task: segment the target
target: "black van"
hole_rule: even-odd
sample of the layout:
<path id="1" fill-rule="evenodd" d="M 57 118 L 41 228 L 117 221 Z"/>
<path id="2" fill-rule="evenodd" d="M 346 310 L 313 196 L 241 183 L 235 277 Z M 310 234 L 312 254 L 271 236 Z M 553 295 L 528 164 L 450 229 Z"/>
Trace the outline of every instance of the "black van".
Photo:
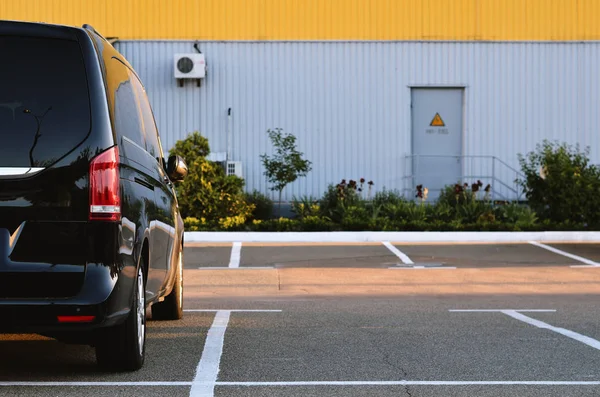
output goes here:
<path id="1" fill-rule="evenodd" d="M 187 165 L 176 155 L 165 160 L 151 106 L 139 77 L 124 57 L 88 24 L 81 28 L 22 22 L 0 21 L 0 173 L 0 333 L 39 333 L 65 342 L 95 346 L 98 364 L 111 369 L 136 370 L 143 366 L 145 354 L 146 310 L 151 305 L 153 319 L 176 320 L 182 317 L 183 291 L 183 249 L 184 229 L 173 184 L 187 176 Z"/>

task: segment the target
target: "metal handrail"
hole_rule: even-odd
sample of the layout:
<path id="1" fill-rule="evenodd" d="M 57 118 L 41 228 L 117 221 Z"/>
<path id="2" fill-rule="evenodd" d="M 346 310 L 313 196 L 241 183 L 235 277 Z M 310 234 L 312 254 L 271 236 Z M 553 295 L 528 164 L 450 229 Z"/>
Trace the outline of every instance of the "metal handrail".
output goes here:
<path id="1" fill-rule="evenodd" d="M 504 161 L 495 156 L 481 155 L 447 155 L 425 154 L 411 154 L 405 156 L 405 161 L 417 158 L 416 173 L 412 169 L 410 174 L 403 177 L 403 183 L 406 187 L 406 180 L 411 179 L 413 186 L 416 179 L 422 177 L 418 169 L 419 158 L 454 158 L 459 160 L 464 171 L 465 165 L 465 160 L 473 160 L 482 159 L 490 161 L 491 163 L 491 175 L 461 175 L 456 177 L 458 181 L 467 179 L 492 180 L 492 200 L 499 196 L 508 201 L 511 194 L 520 200 L 524 194 L 523 190 L 518 187 L 517 179 L 524 179 L 524 175 L 519 171 Z M 509 184 L 498 177 L 498 171 L 496 166 L 496 162 L 507 172 L 515 175 L 515 179 L 511 182 L 514 184 Z M 504 195 L 500 190 L 495 188 L 497 186 L 503 188 L 509 192 Z M 443 189 L 441 189 L 429 189 L 435 191 Z M 409 190 L 405 187 L 405 191 Z M 409 189 L 414 189 L 414 186 Z M 474 167 L 472 166 L 466 168 Z"/>

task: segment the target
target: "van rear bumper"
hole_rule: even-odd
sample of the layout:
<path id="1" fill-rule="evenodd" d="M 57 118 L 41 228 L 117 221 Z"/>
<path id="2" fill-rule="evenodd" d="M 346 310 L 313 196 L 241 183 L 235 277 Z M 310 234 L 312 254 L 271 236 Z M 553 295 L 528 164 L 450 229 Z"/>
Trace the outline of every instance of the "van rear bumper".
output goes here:
<path id="1" fill-rule="evenodd" d="M 87 264 L 84 281 L 80 290 L 76 295 L 70 298 L 46 299 L 0 299 L 0 333 L 33 333 L 49 335 L 57 333 L 83 333 L 118 324 L 126 319 L 130 311 L 134 280 L 128 273 L 135 274 L 135 268 L 131 271 L 127 268 L 116 273 L 115 267 L 95 264 Z"/>

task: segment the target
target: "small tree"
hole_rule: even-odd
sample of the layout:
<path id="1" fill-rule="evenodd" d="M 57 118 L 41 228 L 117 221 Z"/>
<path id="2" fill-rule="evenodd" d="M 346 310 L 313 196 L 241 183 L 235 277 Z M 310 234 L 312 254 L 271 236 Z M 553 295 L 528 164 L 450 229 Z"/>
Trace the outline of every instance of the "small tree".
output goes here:
<path id="1" fill-rule="evenodd" d="M 270 128 L 267 132 L 272 144 L 275 148 L 275 154 L 271 157 L 264 154 L 260 156 L 265 170 L 264 174 L 273 186 L 270 189 L 279 193 L 279 215 L 281 215 L 281 201 L 283 189 L 289 184 L 304 176 L 312 170 L 312 163 L 308 160 L 302 158 L 303 153 L 297 151 L 296 146 L 296 137 L 291 134 L 284 134 L 280 128 L 272 130 Z"/>

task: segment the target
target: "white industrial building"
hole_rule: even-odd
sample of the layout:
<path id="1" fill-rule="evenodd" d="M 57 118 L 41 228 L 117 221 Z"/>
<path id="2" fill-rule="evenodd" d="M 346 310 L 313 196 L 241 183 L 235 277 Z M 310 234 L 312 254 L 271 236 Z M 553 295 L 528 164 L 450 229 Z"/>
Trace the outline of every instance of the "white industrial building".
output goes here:
<path id="1" fill-rule="evenodd" d="M 365 179 L 374 181 L 376 189 L 398 189 L 413 197 L 413 185 L 424 184 L 435 198 L 437 189 L 463 178 L 469 183 L 478 179 L 492 184 L 495 199 L 516 199 L 520 193 L 516 185 L 519 153 L 525 154 L 545 139 L 590 146 L 592 161 L 599 164 L 598 107 L 600 100 L 600 44 L 596 42 L 422 42 L 415 41 L 231 42 L 199 42 L 196 49 L 193 41 L 117 41 L 115 45 L 130 61 L 146 85 L 166 151 L 189 133 L 197 131 L 208 137 L 214 158 L 222 157 L 235 162 L 246 182 L 246 189 L 269 192 L 259 155 L 271 151 L 266 130 L 278 127 L 297 136 L 299 148 L 313 164 L 313 172 L 284 190 L 284 200 L 305 195 L 320 196 L 329 184 L 336 184 L 342 179 Z M 176 61 L 186 54 L 196 54 L 200 50 L 208 66 L 198 85 L 193 78 L 178 85 Z"/>

